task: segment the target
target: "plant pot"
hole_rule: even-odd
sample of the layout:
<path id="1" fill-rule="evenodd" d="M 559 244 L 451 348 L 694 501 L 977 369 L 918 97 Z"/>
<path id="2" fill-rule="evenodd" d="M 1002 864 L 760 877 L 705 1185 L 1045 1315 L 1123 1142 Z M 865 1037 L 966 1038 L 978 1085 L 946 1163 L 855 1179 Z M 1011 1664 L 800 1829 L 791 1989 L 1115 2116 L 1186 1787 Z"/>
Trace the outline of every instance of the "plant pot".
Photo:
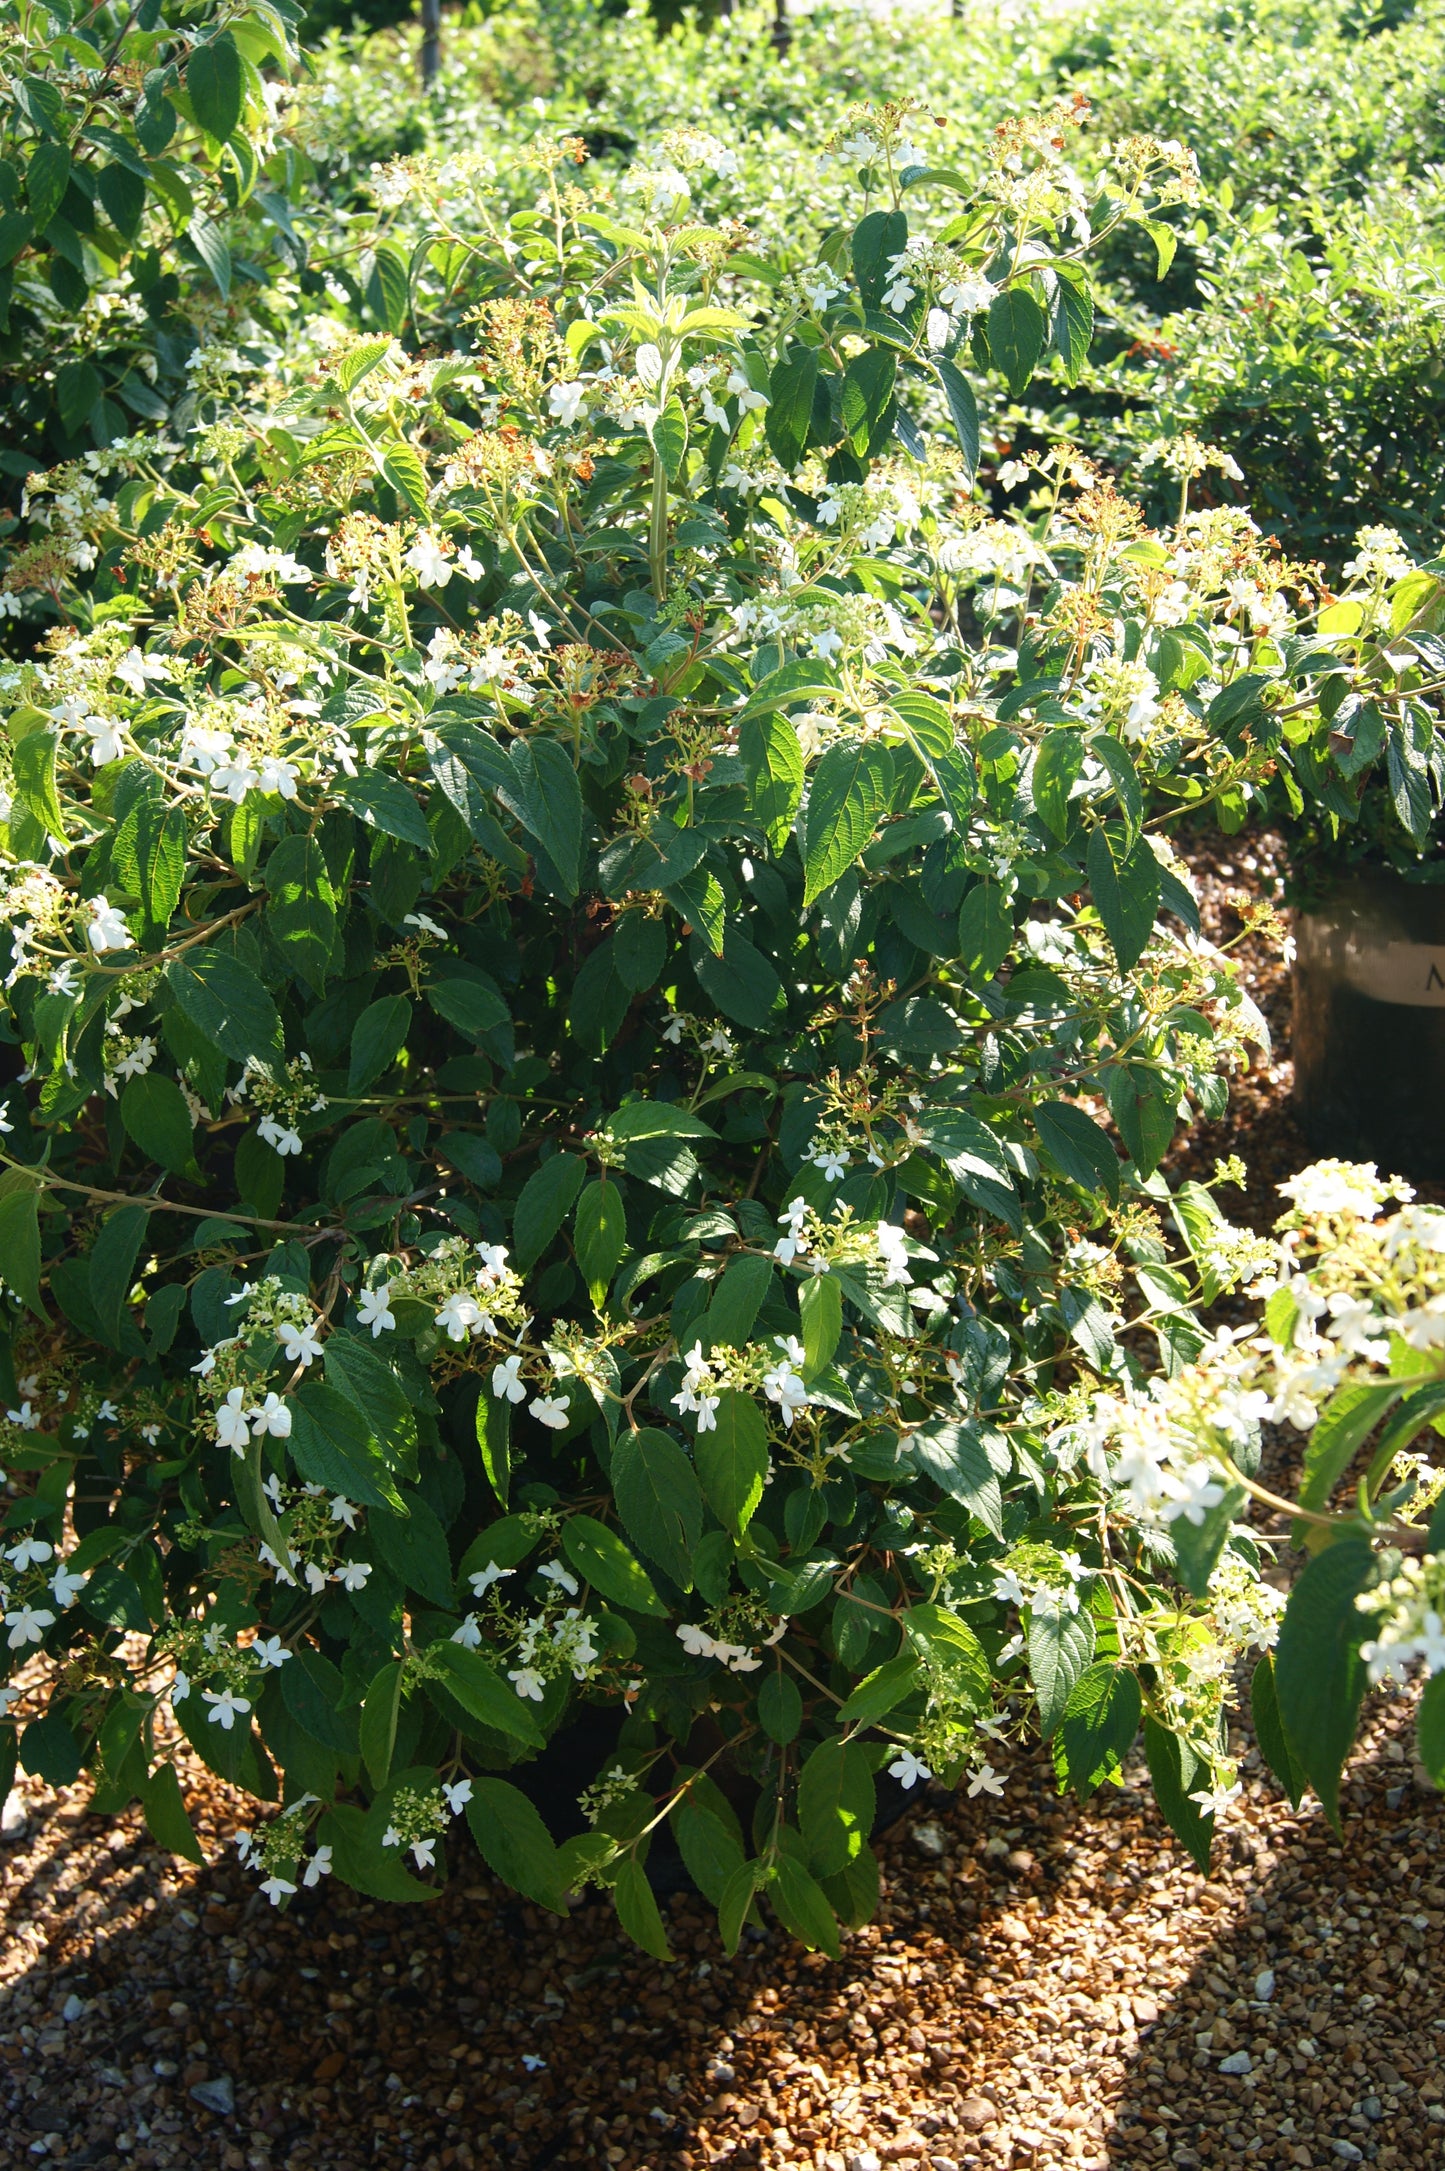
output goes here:
<path id="1" fill-rule="evenodd" d="M 1445 883 L 1411 883 L 1383 870 L 1347 877 L 1320 903 L 1299 914 L 1294 985 L 1295 1102 L 1300 1127 L 1313 1148 L 1335 1158 L 1375 1161 L 1383 1174 L 1419 1179 L 1445 1177 Z"/>

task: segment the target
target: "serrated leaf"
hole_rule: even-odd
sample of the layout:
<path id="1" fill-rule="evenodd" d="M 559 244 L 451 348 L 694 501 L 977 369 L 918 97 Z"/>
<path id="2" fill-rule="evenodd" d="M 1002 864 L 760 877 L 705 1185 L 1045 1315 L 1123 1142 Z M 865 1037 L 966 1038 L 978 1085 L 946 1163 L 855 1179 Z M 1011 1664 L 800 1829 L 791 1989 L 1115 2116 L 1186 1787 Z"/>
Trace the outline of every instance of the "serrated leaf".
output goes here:
<path id="1" fill-rule="evenodd" d="M 893 781 L 892 761 L 883 746 L 852 738 L 827 748 L 812 776 L 804 819 L 803 850 L 805 869 L 804 906 L 810 904 L 860 858 L 888 807 Z"/>
<path id="2" fill-rule="evenodd" d="M 719 1395 L 712 1428 L 698 1432 L 694 1446 L 697 1474 L 710 1507 L 735 1538 L 741 1538 L 760 1501 L 769 1466 L 767 1431 L 762 1412 L 751 1396 L 736 1389 L 724 1388 Z"/>
<path id="3" fill-rule="evenodd" d="M 658 1429 L 645 1428 L 620 1436 L 611 1459 L 613 1491 L 620 1518 L 636 1546 L 686 1592 L 692 1588 L 692 1556 L 702 1531 L 703 1501 L 697 1475 L 676 1441 Z"/>
<path id="4" fill-rule="evenodd" d="M 665 1618 L 668 1610 L 642 1565 L 614 1530 L 586 1514 L 570 1515 L 562 1526 L 562 1547 L 573 1568 L 604 1597 L 627 1610 Z"/>

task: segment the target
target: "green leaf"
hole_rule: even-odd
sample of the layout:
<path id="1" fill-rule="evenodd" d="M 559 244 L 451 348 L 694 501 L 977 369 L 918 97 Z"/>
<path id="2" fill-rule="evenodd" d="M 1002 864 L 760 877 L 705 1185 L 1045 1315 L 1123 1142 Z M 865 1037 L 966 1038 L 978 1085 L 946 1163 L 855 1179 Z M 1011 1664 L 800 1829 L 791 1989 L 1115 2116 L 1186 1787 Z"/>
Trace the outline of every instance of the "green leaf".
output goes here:
<path id="1" fill-rule="evenodd" d="M 1048 325 L 1043 309 L 1025 286 L 1012 284 L 995 295 L 988 312 L 988 339 L 991 358 L 1005 376 L 1010 393 L 1017 399 L 1026 389 L 1047 343 Z"/>
<path id="2" fill-rule="evenodd" d="M 230 250 L 219 223 L 198 214 L 190 220 L 186 230 L 189 243 L 203 266 L 210 274 L 223 300 L 229 299 L 233 268 Z"/>
<path id="3" fill-rule="evenodd" d="M 760 1501 L 769 1466 L 767 1431 L 762 1412 L 751 1396 L 730 1387 L 720 1392 L 713 1428 L 697 1435 L 694 1449 L 697 1472 L 709 1506 L 735 1538 L 741 1538 Z"/>
<path id="4" fill-rule="evenodd" d="M 625 1609 L 664 1618 L 669 1611 L 646 1572 L 616 1532 L 587 1514 L 574 1514 L 562 1524 L 562 1547 L 574 1570 L 606 1598 Z"/>
<path id="5" fill-rule="evenodd" d="M 723 1901 L 731 1881 L 746 1860 L 739 1835 L 713 1807 L 710 1799 L 697 1797 L 695 1782 L 681 1798 L 672 1815 L 672 1826 L 685 1865 L 695 1885 L 715 1907 Z"/>
<path id="6" fill-rule="evenodd" d="M 805 773 L 802 751 L 795 728 L 787 716 L 774 712 L 745 717 L 740 732 L 740 748 L 748 782 L 749 804 L 774 853 L 781 853 L 791 832 L 801 800 Z"/>
<path id="7" fill-rule="evenodd" d="M 975 1429 L 971 1425 L 934 1419 L 914 1429 L 909 1436 L 909 1451 L 914 1466 L 949 1496 L 967 1506 L 995 1536 L 1002 1537 L 1002 1496 L 999 1478 Z"/>
<path id="8" fill-rule="evenodd" d="M 510 1405 L 506 1400 L 494 1397 L 484 1390 L 478 1398 L 475 1416 L 476 1436 L 487 1478 L 503 1509 L 508 1506 L 511 1468 L 510 1451 Z"/>
<path id="9" fill-rule="evenodd" d="M 373 769 L 364 769 L 354 777 L 337 776 L 328 787 L 334 795 L 351 808 L 365 826 L 409 845 L 430 856 L 433 850 L 432 836 L 416 795 L 396 779 Z"/>
<path id="10" fill-rule="evenodd" d="M 835 1959 L 839 1956 L 840 1944 L 836 1917 L 823 1889 L 801 1864 L 785 1854 L 778 1862 L 776 1878 L 768 1889 L 772 1904 L 784 1926 L 809 1949 L 821 1951 Z"/>
<path id="11" fill-rule="evenodd" d="M 891 348 L 877 345 L 849 359 L 845 369 L 841 397 L 841 416 L 844 434 L 859 458 L 873 458 L 883 451 L 891 437 L 897 406 L 895 395 L 897 356 Z"/>
<path id="12" fill-rule="evenodd" d="M 41 140 L 32 152 L 25 173 L 27 201 L 34 226 L 41 230 L 47 227 L 60 207 L 68 189 L 72 168 L 72 157 L 68 145 L 61 141 Z"/>
<path id="13" fill-rule="evenodd" d="M 1082 773 L 1085 757 L 1085 744 L 1082 732 L 1071 728 L 1053 727 L 1043 739 L 1031 773 L 1031 788 L 1035 809 L 1052 834 L 1062 842 L 1067 840 L 1072 827 L 1071 800 L 1073 788 Z"/>
<path id="14" fill-rule="evenodd" d="M 335 367 L 335 377 L 345 391 L 351 391 L 376 369 L 391 351 L 393 343 L 391 336 L 360 340 L 343 352 Z"/>
<path id="15" fill-rule="evenodd" d="M 197 120 L 207 133 L 223 144 L 235 133 L 241 114 L 244 94 L 244 74 L 240 55 L 229 31 L 223 31 L 208 43 L 194 48 L 186 68 L 185 87 Z"/>
<path id="16" fill-rule="evenodd" d="M 342 1677 L 337 1667 L 315 1648 L 301 1641 L 292 1646 L 292 1656 L 280 1668 L 280 1690 L 284 1705 L 311 1741 L 344 1755 L 359 1754 L 358 1714 L 355 1708 L 342 1709 Z"/>
<path id="17" fill-rule="evenodd" d="M 25 1725 L 19 1739 L 19 1760 L 24 1769 L 55 1787 L 71 1786 L 79 1776 L 83 1763 L 82 1748 L 73 1730 L 60 1713 L 53 1710 Z"/>
<path id="18" fill-rule="evenodd" d="M 1162 868 L 1151 847 L 1141 838 L 1125 851 L 1119 834 L 1101 825 L 1091 831 L 1087 854 L 1087 870 L 1092 897 L 1121 971 L 1128 972 L 1139 962 L 1153 931 L 1162 889 Z"/>
<path id="19" fill-rule="evenodd" d="M 362 1093 L 388 1070 L 406 1045 L 413 1017 L 412 1003 L 403 995 L 390 995 L 372 1002 L 361 1012 L 352 1031 L 347 1089 L 352 1093 Z"/>
<path id="20" fill-rule="evenodd" d="M 836 1277 L 830 1273 L 805 1278 L 799 1288 L 799 1301 L 805 1357 L 804 1378 L 810 1380 L 831 1364 L 841 1338 L 842 1324 L 842 1293 Z"/>
<path id="21" fill-rule="evenodd" d="M 32 730 L 15 742 L 12 755 L 14 795 L 50 837 L 63 844 L 66 840 L 62 811 L 56 789 L 55 775 L 58 737 L 48 730 Z"/>
<path id="22" fill-rule="evenodd" d="M 749 1030 L 764 1031 L 783 1004 L 783 985 L 772 963 L 741 931 L 734 919 L 726 924 L 721 957 L 695 939 L 690 949 L 693 967 L 702 990 L 725 1017 Z"/>
<path id="23" fill-rule="evenodd" d="M 166 979 L 179 1008 L 200 1033 L 230 1059 L 243 1063 L 251 1056 L 267 1066 L 278 1065 L 282 1059 L 281 1026 L 274 1002 L 256 975 L 238 959 L 219 948 L 192 950 L 172 959 L 166 968 Z"/>
<path id="24" fill-rule="evenodd" d="M 373 1337 L 344 1330 L 331 1333 L 325 1345 L 324 1366 L 327 1385 L 349 1396 L 366 1421 L 392 1468 L 406 1468 L 417 1446 L 417 1426 L 409 1395 Z"/>
<path id="25" fill-rule="evenodd" d="M 381 1561 L 404 1587 L 448 1610 L 455 1602 L 450 1558 L 445 1531 L 435 1512 L 419 1494 L 412 1492 L 402 1495 L 408 1512 L 403 1516 L 376 1510 L 368 1519 L 368 1539 Z"/>
<path id="26" fill-rule="evenodd" d="M 1088 1666 L 1071 1689 L 1065 1705 L 1059 1735 L 1069 1781 L 1081 1800 L 1086 1801 L 1099 1785 L 1116 1778 L 1139 1729 L 1142 1707 L 1141 1691 L 1136 1674 L 1107 1660 Z"/>
<path id="27" fill-rule="evenodd" d="M 478 981 L 460 978 L 444 978 L 429 983 L 425 991 L 431 1008 L 446 1021 L 476 1040 L 510 1022 L 510 1013 L 499 995 Z"/>
<path id="28" fill-rule="evenodd" d="M 799 1776 L 797 1806 L 799 1825 L 808 1853 L 809 1866 L 816 1876 L 834 1875 L 867 1846 L 876 1813 L 876 1795 L 870 1754 L 861 1744 L 834 1737 L 821 1742 L 806 1759 Z"/>
<path id="29" fill-rule="evenodd" d="M 351 1397 L 320 1381 L 307 1381 L 289 1398 L 293 1428 L 287 1443 L 291 1459 L 302 1478 L 368 1507 L 400 1511 L 404 1504 L 365 1415 Z"/>
<path id="30" fill-rule="evenodd" d="M 801 1692 L 791 1675 L 779 1670 L 767 1676 L 758 1692 L 757 1703 L 758 1723 L 771 1740 L 782 1746 L 792 1742 L 801 1731 L 804 1707 Z"/>
<path id="31" fill-rule="evenodd" d="M 793 346 L 787 357 L 774 365 L 769 382 L 769 404 L 764 418 L 767 443 L 782 467 L 791 474 L 799 466 L 806 448 L 818 375 L 818 355 L 816 349 Z"/>
<path id="32" fill-rule="evenodd" d="M 264 871 L 270 901 L 265 915 L 268 931 L 293 978 L 317 995 L 323 992 L 335 936 L 337 902 L 320 843 L 314 836 L 295 834 L 284 837 L 271 852 Z"/>
<path id="33" fill-rule="evenodd" d="M 641 1863 L 630 1855 L 619 1865 L 612 1888 L 618 1918 L 626 1934 L 648 1954 L 661 1961 L 670 1962 L 673 1957 L 657 1903 Z"/>
<path id="34" fill-rule="evenodd" d="M 686 453 L 688 436 L 686 416 L 679 400 L 673 395 L 648 429 L 649 439 L 668 479 L 675 480 L 680 471 Z"/>
<path id="35" fill-rule="evenodd" d="M 856 738 L 835 743 L 824 752 L 812 777 L 804 820 L 803 851 L 805 866 L 804 906 L 811 903 L 861 857 L 888 806 L 892 788 L 892 761 L 885 748 Z"/>
<path id="36" fill-rule="evenodd" d="M 577 772 L 569 755 L 556 740 L 540 737 L 513 740 L 509 755 L 512 779 L 504 801 L 545 851 L 560 878 L 568 900 L 579 894 L 585 813 Z"/>
<path id="37" fill-rule="evenodd" d="M 1265 1763 L 1284 1788 L 1293 1808 L 1297 1810 L 1308 1786 L 1308 1777 L 1290 1747 L 1279 1712 L 1273 1656 L 1267 1651 L 1256 1664 L 1251 1685 L 1251 1706 L 1257 1744 Z"/>
<path id="38" fill-rule="evenodd" d="M 1185 1744 L 1151 1717 L 1145 1716 L 1144 1729 L 1147 1764 L 1158 1805 L 1168 1827 L 1185 1848 L 1202 1874 L 1208 1873 L 1215 1819 L 1189 1798 L 1191 1793 L 1209 1782 L 1209 1774 Z"/>
<path id="39" fill-rule="evenodd" d="M 404 330 L 410 310 L 410 279 L 407 256 L 392 242 L 384 240 L 375 245 L 373 268 L 366 282 L 365 295 L 367 303 L 380 323 L 393 335 Z M 423 502 L 416 509 L 425 513 L 425 485 L 423 479 Z"/>
<path id="40" fill-rule="evenodd" d="M 47 1318 L 41 1296 L 41 1249 L 38 1222 L 39 1191 L 27 1177 L 17 1177 L 0 1194 L 0 1277 L 36 1317 Z"/>
<path id="41" fill-rule="evenodd" d="M 609 1117 L 605 1129 L 614 1140 L 625 1141 L 662 1137 L 715 1140 L 718 1134 L 699 1117 L 688 1110 L 673 1104 L 639 1100 L 630 1102 Z"/>
<path id="42" fill-rule="evenodd" d="M 1076 269 L 1057 268 L 1052 321 L 1052 342 L 1059 359 L 1058 373 L 1067 386 L 1077 384 L 1085 365 L 1093 338 L 1095 315 L 1094 302 L 1084 274 Z"/>
<path id="43" fill-rule="evenodd" d="M 607 1289 L 625 1251 L 627 1242 L 626 1215 L 620 1187 L 615 1181 L 598 1179 L 585 1186 L 577 1200 L 574 1222 L 574 1248 L 594 1306 L 600 1311 L 605 1300 Z"/>
<path id="44" fill-rule="evenodd" d="M 697 1475 L 685 1454 L 669 1435 L 651 1427 L 621 1435 L 611 1458 L 614 1497 L 621 1520 L 637 1547 L 685 1591 L 692 1589 L 692 1557 L 702 1530 L 703 1502 Z"/>
<path id="45" fill-rule="evenodd" d="M 911 1696 L 921 1685 L 922 1671 L 919 1659 L 911 1653 L 905 1653 L 886 1661 L 874 1669 L 859 1682 L 845 1700 L 838 1713 L 839 1720 L 859 1729 L 870 1726 Z"/>
<path id="46" fill-rule="evenodd" d="M 173 1172 L 183 1172 L 194 1165 L 194 1144 L 192 1119 L 185 1099 L 174 1079 L 154 1070 L 126 1081 L 120 1099 L 120 1115 L 125 1130 L 148 1159 Z"/>
<path id="47" fill-rule="evenodd" d="M 197 1865 L 205 1865 L 205 1855 L 197 1839 L 184 1803 L 178 1775 L 173 1764 L 166 1762 L 157 1767 L 149 1776 L 140 1794 L 147 1828 L 158 1845 Z"/>
<path id="48" fill-rule="evenodd" d="M 1316 1791 L 1332 1825 L 1339 1831 L 1339 1781 L 1354 1736 L 1358 1711 L 1367 1683 L 1367 1670 L 1358 1652 L 1369 1631 L 1366 1618 L 1356 1610 L 1355 1598 L 1370 1582 L 1375 1561 L 1367 1537 L 1348 1534 L 1308 1562 L 1293 1589 L 1282 1620 L 1274 1661 L 1278 1712 L 1290 1750 Z"/>
<path id="49" fill-rule="evenodd" d="M 1234 1522 L 1244 1507 L 1248 1497 L 1244 1486 L 1232 1484 L 1225 1487 L 1222 1499 L 1204 1512 L 1197 1523 L 1187 1516 L 1177 1517 L 1170 1526 L 1179 1578 L 1191 1595 L 1201 1599 L 1207 1594 L 1210 1581 Z"/>
<path id="50" fill-rule="evenodd" d="M 763 1863 L 744 1861 L 731 1872 L 718 1902 L 719 1932 L 725 1951 L 730 1958 L 736 1954 L 744 1926 L 753 1910 L 754 1897 L 766 1875 Z"/>
<path id="51" fill-rule="evenodd" d="M 561 1228 L 578 1195 L 586 1173 L 586 1163 L 580 1156 L 559 1152 L 543 1163 L 525 1183 L 516 1205 L 512 1234 L 517 1270 L 525 1272 L 538 1260 Z"/>
<path id="52" fill-rule="evenodd" d="M 488 1727 L 534 1748 L 542 1746 L 544 1736 L 528 1702 L 516 1694 L 512 1686 L 501 1678 L 480 1652 L 448 1640 L 430 1647 L 429 1659 L 439 1672 L 446 1687 L 464 1709 Z"/>
<path id="53" fill-rule="evenodd" d="M 1038 1705 L 1039 1730 L 1044 1739 L 1050 1738 L 1061 1723 L 1071 1696 L 1094 1654 L 1094 1631 L 1091 1617 L 1083 1611 L 1073 1614 L 1040 1608 L 1030 1609 L 1027 1627 L 1029 1669 Z"/>
<path id="54" fill-rule="evenodd" d="M 1313 1511 L 1324 1508 L 1361 1446 L 1400 1397 L 1401 1389 L 1391 1382 L 1354 1382 L 1341 1386 L 1324 1407 L 1306 1439 L 1299 1506 Z M 1293 1543 L 1303 1546 L 1309 1526 L 1299 1521 L 1294 1527 Z"/>
<path id="55" fill-rule="evenodd" d="M 953 362 L 940 356 L 933 360 L 963 456 L 963 486 L 966 492 L 972 491 L 980 459 L 980 433 L 976 400 L 971 386 Z"/>
<path id="56" fill-rule="evenodd" d="M 535 1806 L 517 1787 L 501 1779 L 479 1776 L 472 1779 L 472 1794 L 466 1806 L 467 1821 L 480 1852 L 494 1873 L 512 1890 L 555 1913 L 566 1915 L 567 1880 L 559 1854 Z"/>
<path id="57" fill-rule="evenodd" d="M 1073 1103 L 1046 1101 L 1035 1106 L 1034 1115 L 1041 1146 L 1063 1177 L 1087 1190 L 1102 1192 L 1112 1200 L 1119 1198 L 1121 1164 L 1108 1134 L 1085 1111 Z"/>
<path id="58" fill-rule="evenodd" d="M 427 477 L 421 457 L 410 443 L 400 442 L 391 445 L 382 458 L 382 472 L 386 480 L 415 513 L 425 519 L 429 513 Z"/>
<path id="59" fill-rule="evenodd" d="M 974 883 L 964 897 L 959 914 L 958 939 L 959 960 L 972 972 L 979 972 L 988 979 L 994 976 L 1008 957 L 1013 944 L 1014 926 L 1012 909 L 999 883 L 987 879 Z"/>
<path id="60" fill-rule="evenodd" d="M 771 1258 L 756 1253 L 744 1253 L 732 1258 L 718 1282 L 702 1322 L 701 1336 L 708 1347 L 724 1346 L 742 1349 L 747 1345 L 759 1311 L 775 1276 Z"/>
<path id="61" fill-rule="evenodd" d="M 167 927 L 179 901 L 184 881 L 187 852 L 187 834 L 185 818 L 180 809 L 172 806 L 156 824 L 153 820 L 142 827 L 138 840 L 140 859 L 140 894 L 148 919 L 161 931 Z"/>
<path id="62" fill-rule="evenodd" d="M 373 1788 L 385 1787 L 390 1774 L 396 1741 L 405 1671 L 402 1661 L 389 1661 L 373 1677 L 362 1704 L 359 1732 L 360 1752 Z"/>
<path id="63" fill-rule="evenodd" d="M 90 1253 L 88 1264 L 90 1297 L 95 1317 L 106 1340 L 113 1349 L 121 1346 L 121 1325 L 134 1279 L 136 1261 L 151 1216 L 146 1208 L 139 1205 L 117 1207 L 102 1225 Z"/>

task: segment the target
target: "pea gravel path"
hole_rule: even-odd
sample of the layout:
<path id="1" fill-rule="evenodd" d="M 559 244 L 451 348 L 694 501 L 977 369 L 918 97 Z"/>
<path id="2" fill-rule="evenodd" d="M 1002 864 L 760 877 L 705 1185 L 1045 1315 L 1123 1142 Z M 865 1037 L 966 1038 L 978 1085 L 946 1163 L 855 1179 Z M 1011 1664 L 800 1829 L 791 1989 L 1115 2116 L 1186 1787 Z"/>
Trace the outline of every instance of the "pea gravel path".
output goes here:
<path id="1" fill-rule="evenodd" d="M 1058 1799 L 1045 1761 L 1014 1765 L 1003 1802 L 920 1799 L 886 1841 L 883 1909 L 834 1964 L 755 1934 L 729 1964 L 703 1906 L 686 1894 L 668 1903 L 676 1963 L 660 1968 L 620 1942 L 607 1910 L 589 1901 L 564 1924 L 502 1894 L 459 1834 L 447 1893 L 426 1911 L 389 1909 L 327 1885 L 274 1914 L 228 1846 L 245 1804 L 197 1772 L 198 1823 L 210 1866 L 195 1871 L 152 1848 L 136 1816 L 110 1828 L 86 1817 L 81 1796 L 22 1782 L 23 1827 L 0 1840 L 0 2171 L 43 2165 L 206 2167 L 208 2171 L 542 2171 L 546 2165 L 794 2167 L 794 2171 L 956 2171 L 962 2166 L 1109 2171 L 1249 2165 L 1445 2171 L 1445 1805 L 1412 1765 L 1410 1708 L 1399 1700 L 1375 1706 L 1346 1790 L 1343 1845 L 1312 1806 L 1293 1816 L 1247 1751 L 1245 1789 L 1206 1882 L 1162 1828 L 1137 1774 L 1084 1811 Z M 1274 1181 L 1306 1157 L 1284 1104 L 1289 1067 L 1277 1054 L 1239 1084 L 1235 1119 L 1190 1150 L 1196 1165 L 1238 1149 L 1256 1164 L 1241 1216 L 1268 1227 Z M 1269 841 L 1198 859 L 1211 933 L 1232 931 L 1227 894 L 1269 874 Z M 1253 992 L 1277 1029 L 1287 1025 L 1287 978 L 1258 941 L 1245 946 Z"/>

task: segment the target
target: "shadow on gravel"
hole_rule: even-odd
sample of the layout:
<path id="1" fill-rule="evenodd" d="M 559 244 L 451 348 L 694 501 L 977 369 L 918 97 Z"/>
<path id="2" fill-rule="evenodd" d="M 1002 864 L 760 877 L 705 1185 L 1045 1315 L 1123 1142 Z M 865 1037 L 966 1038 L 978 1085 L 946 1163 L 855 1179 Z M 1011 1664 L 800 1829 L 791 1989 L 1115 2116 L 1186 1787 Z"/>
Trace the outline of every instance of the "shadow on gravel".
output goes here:
<path id="1" fill-rule="evenodd" d="M 1352 1781 L 1342 1848 L 1321 1821 L 1261 1794 L 1227 1832 L 1216 1878 L 1197 1879 L 1134 1786 L 1082 1811 L 1057 1799 L 1043 1763 L 1015 1766 L 1005 1803 L 919 1802 L 884 1843 L 885 1904 L 836 1965 L 772 1935 L 750 1935 L 735 1963 L 722 1958 L 709 1909 L 685 1891 L 665 1903 L 675 1962 L 661 1967 L 622 1943 L 607 1906 L 590 1899 L 564 1924 L 502 1894 L 459 1837 L 447 1890 L 432 1906 L 404 1911 L 324 1885 L 275 1914 L 229 1854 L 201 1873 L 171 1864 L 131 1824 L 119 1832 L 50 1797 L 29 1832 L 0 1851 L 0 2167 L 205 2165 L 208 2171 L 532 2171 L 574 2163 L 630 2171 L 720 2163 L 779 2171 L 962 2171 L 962 2166 L 1154 2171 L 1155 2166 L 1440 2166 L 1445 2126 L 1432 2120 L 1445 2015 L 1445 1860 L 1440 1799 L 1413 1782 L 1400 1710 L 1377 1722 Z M 212 1796 L 206 1845 L 221 1853 L 228 1805 Z"/>

